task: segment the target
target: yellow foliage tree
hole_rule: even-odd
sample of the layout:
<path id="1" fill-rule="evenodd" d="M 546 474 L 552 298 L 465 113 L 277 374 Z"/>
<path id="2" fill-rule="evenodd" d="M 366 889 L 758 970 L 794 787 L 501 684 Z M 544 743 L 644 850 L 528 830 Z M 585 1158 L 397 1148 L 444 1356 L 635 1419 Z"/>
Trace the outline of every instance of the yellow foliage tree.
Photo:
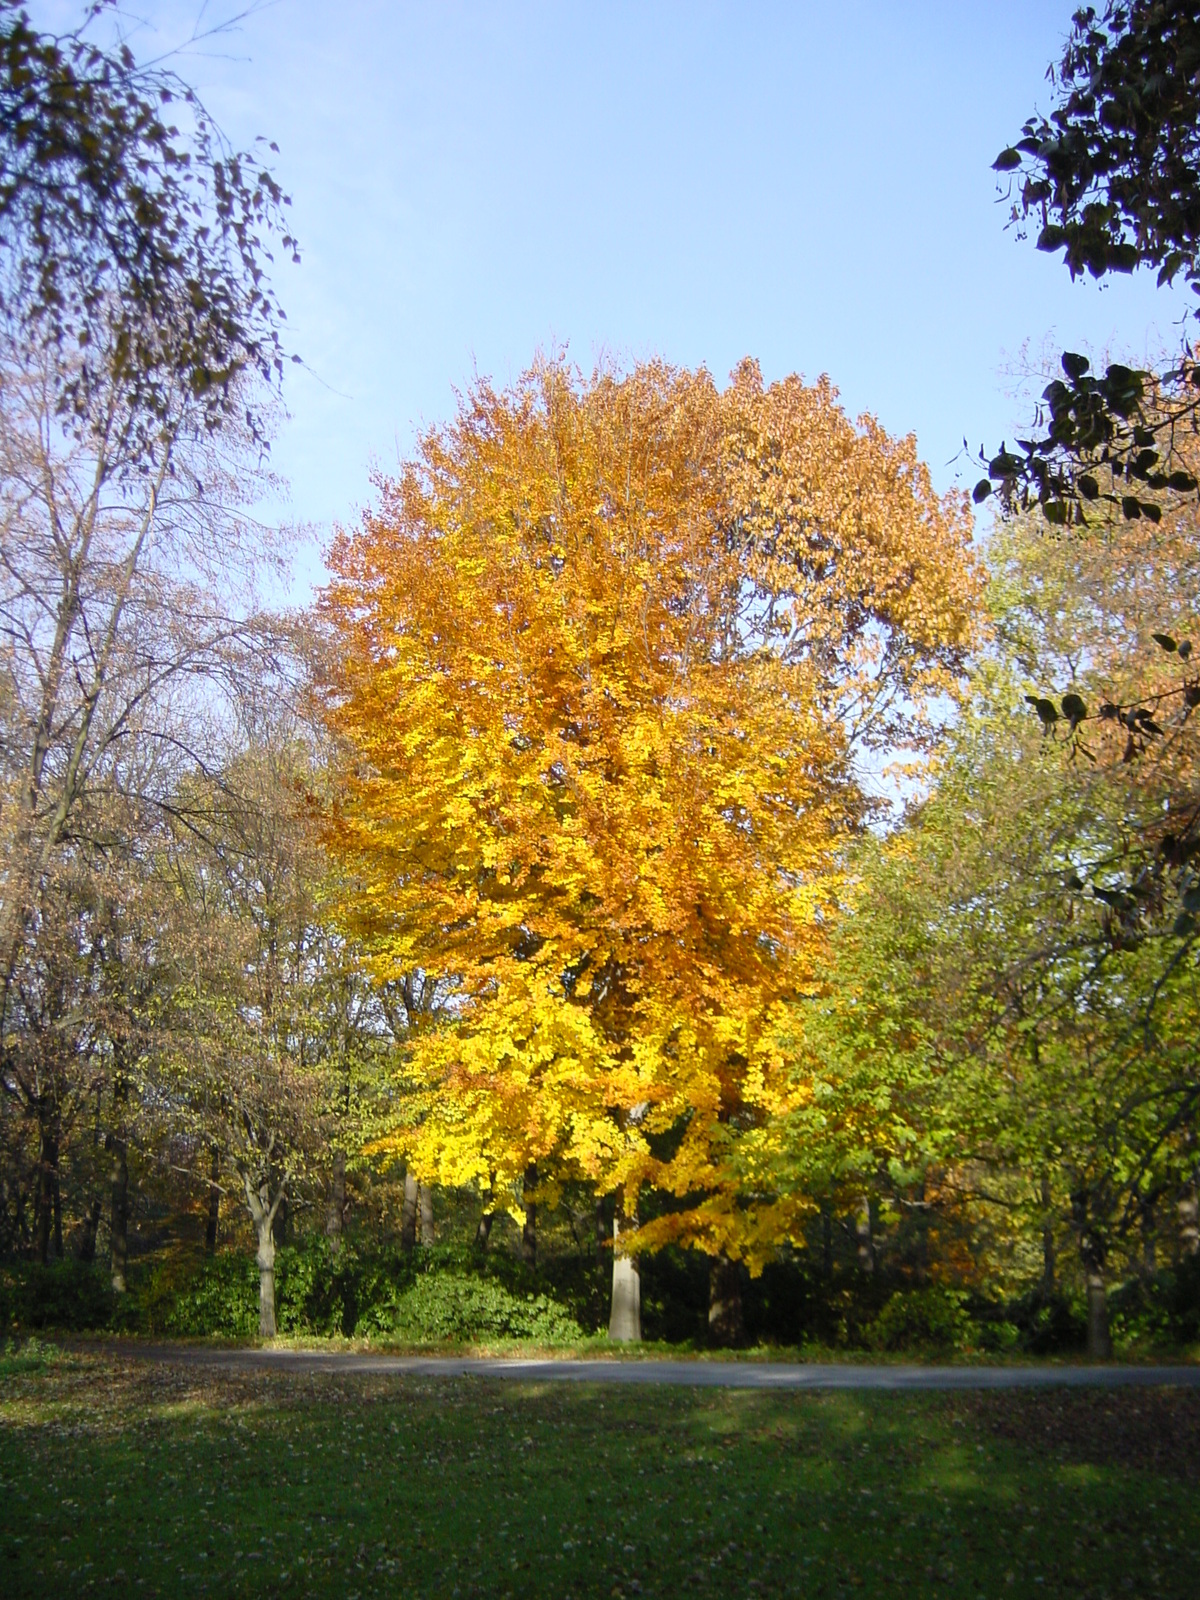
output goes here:
<path id="1" fill-rule="evenodd" d="M 444 985 L 443 1022 L 417 1037 L 407 1066 L 420 1108 L 393 1144 L 429 1180 L 511 1192 L 535 1162 L 543 1196 L 571 1176 L 618 1194 L 621 1217 L 633 1219 L 643 1185 L 675 1196 L 667 1213 L 641 1225 L 635 1249 L 678 1240 L 755 1265 L 794 1226 L 796 1206 L 739 1195 L 727 1156 L 741 1129 L 768 1124 L 787 1099 L 773 1021 L 810 980 L 836 904 L 840 848 L 865 815 L 855 764 L 858 750 L 919 734 L 924 708 L 950 685 L 973 623 L 977 583 L 966 503 L 934 495 L 912 439 L 891 440 L 871 418 L 852 425 L 827 382 L 763 384 L 756 363 L 744 362 L 723 392 L 708 376 L 654 362 L 587 380 L 549 359 L 504 393 L 478 385 L 449 426 L 430 432 L 357 529 L 336 538 L 323 611 L 332 636 L 328 721 L 353 755 L 330 838 L 360 887 L 343 916 L 384 980 L 417 968 Z"/>

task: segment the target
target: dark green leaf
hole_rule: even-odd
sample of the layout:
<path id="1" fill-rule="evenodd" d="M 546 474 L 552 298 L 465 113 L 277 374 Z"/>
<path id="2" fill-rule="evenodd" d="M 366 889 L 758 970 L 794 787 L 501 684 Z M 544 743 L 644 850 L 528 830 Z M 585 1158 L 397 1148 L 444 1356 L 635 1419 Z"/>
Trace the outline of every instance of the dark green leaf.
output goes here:
<path id="1" fill-rule="evenodd" d="M 1169 653 L 1175 652 L 1178 648 L 1177 641 L 1171 636 L 1165 633 L 1156 633 L 1152 634 L 1153 640 L 1165 651 Z"/>

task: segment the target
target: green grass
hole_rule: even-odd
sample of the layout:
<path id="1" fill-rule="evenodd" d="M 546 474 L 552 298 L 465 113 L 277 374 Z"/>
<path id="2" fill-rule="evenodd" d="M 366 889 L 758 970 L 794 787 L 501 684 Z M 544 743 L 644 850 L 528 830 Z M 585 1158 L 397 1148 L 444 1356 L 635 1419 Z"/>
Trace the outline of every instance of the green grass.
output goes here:
<path id="1" fill-rule="evenodd" d="M 100 1352 L 51 1358 L 44 1349 L 29 1361 L 8 1354 L 0 1368 L 0 1591 L 5 1595 L 323 1596 L 552 1597 L 943 1595 L 1194 1596 L 1200 1566 L 1200 1395 L 1171 1391 L 994 1395 L 770 1394 L 725 1391 L 220 1372 L 129 1363 Z"/>

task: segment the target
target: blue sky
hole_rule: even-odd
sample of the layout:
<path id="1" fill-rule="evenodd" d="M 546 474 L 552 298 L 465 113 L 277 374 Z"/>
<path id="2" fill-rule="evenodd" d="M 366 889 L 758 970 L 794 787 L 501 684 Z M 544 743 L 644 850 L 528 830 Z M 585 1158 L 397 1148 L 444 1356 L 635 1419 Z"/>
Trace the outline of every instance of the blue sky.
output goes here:
<path id="1" fill-rule="evenodd" d="M 940 487 L 976 479 L 968 464 L 950 464 L 964 437 L 994 446 L 1025 413 L 1009 375 L 1026 343 L 1037 360 L 1046 342 L 1141 355 L 1173 340 L 1181 301 L 1157 292 L 1147 274 L 1097 290 L 1006 232 L 990 163 L 1035 104 L 1049 104 L 1044 72 L 1068 29 L 1072 0 L 842 3 L 551 4 L 274 0 L 218 41 L 182 55 L 178 64 L 237 143 L 263 133 L 281 146 L 276 169 L 290 193 L 304 263 L 276 272 L 293 343 L 309 369 L 290 372 L 276 463 L 291 484 L 291 512 L 316 528 L 299 585 L 319 579 L 319 541 L 370 498 L 369 465 L 393 466 L 421 425 L 444 418 L 475 370 L 503 381 L 519 373 L 539 347 L 559 341 L 585 369 L 601 351 L 631 360 L 653 353 L 724 376 L 744 353 L 758 356 L 766 376 L 829 373 L 850 412 L 873 411 L 890 430 L 914 433 Z M 234 8 L 151 0 L 127 11 L 139 55 L 152 54 Z M 64 22 L 79 13 L 65 1 L 33 7 L 38 20 Z"/>

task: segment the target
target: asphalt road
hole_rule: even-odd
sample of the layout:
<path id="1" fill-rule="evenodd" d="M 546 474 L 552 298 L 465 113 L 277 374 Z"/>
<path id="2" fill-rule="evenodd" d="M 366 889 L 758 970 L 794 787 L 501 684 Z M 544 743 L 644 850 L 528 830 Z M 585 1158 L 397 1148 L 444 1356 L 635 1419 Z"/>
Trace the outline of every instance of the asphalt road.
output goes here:
<path id="1" fill-rule="evenodd" d="M 664 1384 L 681 1386 L 765 1390 L 1004 1390 L 1054 1387 L 1103 1388 L 1162 1386 L 1200 1387 L 1200 1366 L 1046 1365 L 1008 1366 L 937 1366 L 816 1363 L 797 1364 L 745 1361 L 634 1359 L 531 1360 L 498 1358 L 396 1356 L 272 1348 L 222 1349 L 184 1345 L 123 1345 L 107 1347 L 124 1357 L 142 1361 L 232 1369 L 307 1373 L 401 1375 L 423 1378 L 479 1377 L 542 1383 Z"/>

